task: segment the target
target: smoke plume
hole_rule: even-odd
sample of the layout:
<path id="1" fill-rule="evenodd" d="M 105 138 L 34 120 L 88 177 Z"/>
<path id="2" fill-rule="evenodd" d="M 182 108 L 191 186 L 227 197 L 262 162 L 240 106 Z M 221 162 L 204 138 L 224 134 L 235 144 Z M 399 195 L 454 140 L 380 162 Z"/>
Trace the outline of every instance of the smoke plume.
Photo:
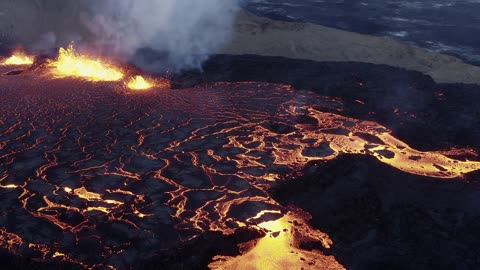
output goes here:
<path id="1" fill-rule="evenodd" d="M 77 48 L 86 49 L 94 53 L 117 57 L 134 62 L 144 68 L 153 68 L 157 70 L 162 66 L 175 69 L 197 68 L 210 55 L 217 52 L 231 37 L 233 24 L 240 0 L 101 0 L 51 0 L 47 1 L 29 0 L 1 0 L 0 5 L 0 47 L 8 42 L 14 47 L 16 42 L 27 48 L 43 52 L 74 42 Z"/>
<path id="2" fill-rule="evenodd" d="M 143 49 L 156 51 L 164 56 L 160 61 L 165 62 L 178 69 L 198 67 L 208 56 L 221 48 L 229 39 L 232 33 L 232 28 L 238 6 L 237 0 L 107 0 L 101 1 L 89 2 L 87 15 L 82 17 L 82 21 L 93 35 L 92 41 L 97 48 L 103 48 L 118 56 L 133 58 L 143 67 L 155 67 L 155 61 L 151 58 L 142 57 L 137 53 Z"/>

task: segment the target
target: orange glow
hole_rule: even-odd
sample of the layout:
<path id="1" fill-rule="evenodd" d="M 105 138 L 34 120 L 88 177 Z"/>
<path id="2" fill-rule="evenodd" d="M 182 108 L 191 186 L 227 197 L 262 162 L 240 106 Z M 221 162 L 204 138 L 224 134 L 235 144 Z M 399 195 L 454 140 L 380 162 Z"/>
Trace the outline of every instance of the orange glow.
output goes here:
<path id="1" fill-rule="evenodd" d="M 63 257 L 66 255 L 64 254 L 59 252 L 55 252 L 52 256 L 54 258 L 59 257 Z"/>
<path id="2" fill-rule="evenodd" d="M 210 265 L 211 269 L 345 269 L 336 259 L 321 252 L 335 245 L 328 235 L 307 225 L 310 218 L 306 213 L 283 206 L 268 193 L 273 181 L 301 177 L 305 166 L 312 161 L 329 162 L 343 155 L 369 155 L 383 163 L 408 173 L 438 178 L 457 178 L 480 168 L 480 162 L 468 160 L 469 156 L 478 156 L 473 149 L 459 149 L 440 151 L 419 151 L 395 137 L 391 130 L 375 122 L 346 117 L 332 109 L 325 112 L 319 104 L 337 106 L 336 99 L 322 98 L 313 93 L 296 93 L 289 87 L 255 83 L 217 83 L 171 93 L 151 91 L 130 99 L 123 94 L 138 93 L 127 88 L 130 80 L 135 84 L 148 84 L 148 88 L 137 87 L 131 89 L 159 89 L 169 87 L 169 80 L 155 77 L 131 76 L 131 69 L 124 68 L 123 79 L 102 86 L 112 94 L 95 94 L 88 91 L 90 83 L 69 86 L 69 81 L 51 82 L 53 71 L 60 77 L 84 78 L 88 81 L 101 81 L 97 78 L 61 73 L 59 66 L 71 61 L 75 72 L 76 58 L 84 59 L 70 47 L 62 50 L 58 59 L 50 62 L 49 76 L 40 68 L 19 76 L 0 76 L 4 87 L 13 92 L 29 87 L 33 96 L 48 94 L 54 88 L 51 104 L 28 98 L 26 104 L 21 102 L 23 95 L 11 95 L 11 99 L 2 106 L 0 156 L 6 170 L 0 171 L 0 189 L 6 193 L 5 200 L 19 206 L 27 225 L 38 219 L 55 226 L 50 239 L 56 239 L 66 232 L 78 240 L 88 234 L 98 239 L 100 257 L 85 262 L 86 255 L 52 241 L 38 244 L 35 238 L 20 228 L 10 232 L 0 226 L 0 247 L 20 255 L 39 254 L 36 260 L 47 261 L 53 258 L 79 265 L 85 269 L 125 269 L 124 260 L 148 259 L 142 250 L 135 250 L 141 240 L 162 236 L 165 226 L 151 226 L 158 223 L 177 228 L 179 240 L 186 242 L 208 232 L 232 235 L 241 227 L 263 232 L 259 238 L 239 245 L 240 256 L 216 256 Z M 119 246 L 110 243 L 101 222 L 119 224 Z M 86 66 L 102 67 L 101 72 L 109 66 L 89 59 Z M 301 243 L 314 243 L 320 250 L 304 250 Z M 22 156 L 40 156 L 24 164 Z M 273 123 L 285 123 L 290 129 L 278 128 Z M 24 177 L 25 165 L 33 172 Z M 37 187 L 36 178 L 42 182 L 42 188 Z M 62 91 L 78 94 L 63 96 Z M 130 241 L 132 235 L 138 235 L 139 239 Z M 104 264 L 113 261 L 113 266 Z"/>
<path id="3" fill-rule="evenodd" d="M 89 201 L 102 201 L 108 204 L 113 204 L 122 205 L 123 203 L 118 201 L 112 200 L 103 200 L 101 194 L 99 194 L 88 191 L 83 187 L 81 188 L 80 188 L 73 190 L 73 194 L 74 194 L 80 198 Z"/>
<path id="4" fill-rule="evenodd" d="M 283 164 L 293 164 L 295 161 L 292 156 L 298 160 L 302 160 L 304 164 L 311 160 L 322 160 L 335 159 L 340 153 L 357 154 L 367 154 L 376 157 L 379 161 L 408 173 L 446 179 L 451 178 L 460 177 L 463 175 L 480 169 L 480 162 L 467 160 L 465 161 L 457 160 L 447 157 L 448 151 L 443 152 L 436 152 L 432 151 L 428 152 L 419 151 L 412 148 L 407 144 L 391 135 L 391 131 L 385 127 L 375 122 L 357 120 L 329 113 L 324 113 L 312 108 L 305 108 L 310 112 L 310 116 L 327 125 L 336 121 L 350 121 L 356 125 L 350 129 L 350 133 L 346 135 L 327 134 L 330 147 L 335 152 L 329 157 L 304 157 L 301 152 L 288 153 L 290 155 L 285 155 L 281 152 L 276 153 L 277 162 Z M 315 133 L 304 130 L 302 125 L 297 125 L 298 129 L 303 131 L 305 135 L 303 139 L 310 139 L 322 141 L 322 137 Z M 359 133 L 367 133 L 379 139 L 379 142 L 373 143 L 355 135 Z M 385 151 L 392 153 L 392 157 L 388 158 L 383 155 Z M 296 108 L 290 108 L 292 115 Z M 417 161 L 410 157 L 418 157 Z M 367 149 L 367 145 L 371 146 Z"/>
<path id="5" fill-rule="evenodd" d="M 7 184 L 9 185 L 1 186 L 0 184 L 0 188 L 11 189 L 19 188 L 18 187 L 18 185 L 12 184 Z"/>
<path id="6" fill-rule="evenodd" d="M 32 56 L 27 55 L 25 52 L 21 50 L 16 50 L 13 55 L 8 58 L 7 58 L 0 62 L 0 65 L 32 65 L 34 62 L 34 57 Z"/>
<path id="7" fill-rule="evenodd" d="M 321 242 L 325 249 L 329 249 L 332 242 L 326 234 L 315 230 L 304 224 L 294 228 L 294 221 L 299 220 L 302 224 L 304 220 L 298 219 L 293 213 L 290 213 L 277 220 L 260 223 L 258 227 L 267 231 L 267 235 L 259 240 L 250 242 L 252 248 L 242 255 L 237 257 L 219 256 L 214 257 L 214 262 L 209 265 L 210 269 L 235 270 L 239 269 L 254 270 L 298 269 L 346 269 L 331 256 L 327 256 L 318 251 L 311 251 L 303 250 L 298 247 L 299 244 L 298 237 L 307 237 L 311 240 Z"/>
<path id="8" fill-rule="evenodd" d="M 136 76 L 130 80 L 127 85 L 128 87 L 129 88 L 133 90 L 146 90 L 152 88 L 154 85 L 151 83 L 147 81 L 141 76 Z"/>
<path id="9" fill-rule="evenodd" d="M 85 199 L 89 201 L 96 200 L 101 200 L 101 196 L 102 195 L 87 191 L 84 187 L 73 190 L 74 194 L 83 199 Z"/>
<path id="10" fill-rule="evenodd" d="M 123 72 L 119 69 L 113 66 L 104 63 L 100 60 L 87 57 L 76 52 L 72 44 L 66 49 L 64 48 L 60 48 L 58 58 L 49 65 L 55 68 L 54 74 L 58 77 L 77 77 L 84 78 L 90 81 L 120 81 L 124 76 Z"/>

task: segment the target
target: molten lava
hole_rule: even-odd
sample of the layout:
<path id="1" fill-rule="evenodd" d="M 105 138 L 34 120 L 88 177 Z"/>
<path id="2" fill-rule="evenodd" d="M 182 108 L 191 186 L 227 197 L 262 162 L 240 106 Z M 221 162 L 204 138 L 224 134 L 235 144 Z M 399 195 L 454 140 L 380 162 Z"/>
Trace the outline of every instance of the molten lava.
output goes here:
<path id="1" fill-rule="evenodd" d="M 77 53 L 71 44 L 67 49 L 63 48 L 60 48 L 58 58 L 54 61 L 50 63 L 50 66 L 55 68 L 54 73 L 56 77 L 79 77 L 91 81 L 120 81 L 124 76 L 123 72 L 118 68 L 105 63 L 98 59 L 92 59 L 87 56 Z"/>
<path id="2" fill-rule="evenodd" d="M 331 240 L 327 235 L 304 224 L 302 217 L 297 217 L 294 213 L 290 212 L 288 214 L 279 219 L 260 223 L 258 227 L 267 231 L 267 235 L 257 241 L 255 240 L 242 246 L 249 251 L 247 251 L 239 257 L 216 256 L 212 259 L 215 261 L 208 266 L 212 269 L 224 270 L 222 269 L 240 270 L 244 269 L 253 270 L 299 269 L 327 269 L 344 270 L 345 268 L 335 260 L 334 256 L 327 256 L 318 251 L 309 251 L 299 248 L 299 236 L 308 236 L 308 240 L 321 243 L 325 249 L 329 249 L 332 244 Z"/>
<path id="3" fill-rule="evenodd" d="M 23 50 L 16 50 L 13 55 L 7 58 L 0 62 L 0 65 L 32 65 L 34 61 L 34 57 L 32 56 L 27 55 Z"/>
<path id="4" fill-rule="evenodd" d="M 232 234 L 238 229 L 247 226 L 266 232 L 265 237 L 246 243 L 239 257 L 216 256 L 209 267 L 218 269 L 345 269 L 335 258 L 320 252 L 335 245 L 326 234 L 309 227 L 306 215 L 297 213 L 275 201 L 268 191 L 274 181 L 297 173 L 311 162 L 330 162 L 343 155 L 368 155 L 392 167 L 410 174 L 461 181 L 461 176 L 480 169 L 480 162 L 455 157 L 474 150 L 419 151 L 394 136 L 392 131 L 376 122 L 344 116 L 339 109 L 341 102 L 333 97 L 323 97 L 313 92 L 296 90 L 289 86 L 254 82 L 207 84 L 177 91 L 148 91 L 137 97 L 119 94 L 116 85 L 138 90 L 167 86 L 168 81 L 157 78 L 148 81 L 140 75 L 124 82 L 129 76 L 118 68 L 76 53 L 73 46 L 61 50 L 57 59 L 49 63 L 56 77 L 83 78 L 77 83 L 47 78 L 41 68 L 16 76 L 0 76 L 0 83 L 6 92 L 0 98 L 0 196 L 6 208 L 0 215 L 0 249 L 41 261 L 65 261 L 87 269 L 132 269 L 132 262 L 152 258 L 156 251 L 179 245 L 179 239 L 192 239 L 210 231 Z M 91 86 L 91 81 L 118 81 L 118 85 L 112 83 L 106 84 L 103 91 L 83 91 Z M 321 250 L 306 250 L 301 248 L 301 242 L 321 243 Z"/>
<path id="5" fill-rule="evenodd" d="M 133 90 L 146 90 L 152 88 L 154 85 L 151 83 L 147 81 L 141 76 L 136 76 L 130 80 L 127 85 L 127 87 Z"/>

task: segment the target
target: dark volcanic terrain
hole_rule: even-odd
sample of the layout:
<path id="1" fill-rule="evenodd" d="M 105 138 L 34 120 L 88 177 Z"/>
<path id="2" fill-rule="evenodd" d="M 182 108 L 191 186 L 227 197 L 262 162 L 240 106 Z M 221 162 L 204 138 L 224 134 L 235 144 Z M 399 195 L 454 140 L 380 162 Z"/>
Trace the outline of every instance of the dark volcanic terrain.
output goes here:
<path id="1" fill-rule="evenodd" d="M 414 0 L 332 0 L 326 1 L 304 0 L 246 0 L 246 8 L 251 11 L 261 16 L 266 16 L 277 20 L 298 21 L 313 23 L 358 33 L 387 37 L 430 50 L 459 57 L 470 63 L 480 64 L 479 38 L 471 34 L 478 32 L 480 23 L 478 15 L 480 8 L 480 2 L 476 0 L 451 0 L 447 1 L 431 0 L 418 1 Z"/>
<path id="2" fill-rule="evenodd" d="M 74 78 L 54 79 L 48 68 L 0 67 L 0 231 L 3 263 L 10 269 L 222 269 L 254 269 L 266 261 L 274 268 L 337 269 L 474 269 L 479 268 L 480 191 L 479 177 L 480 126 L 478 120 L 480 108 L 471 101 L 480 98 L 480 86 L 437 84 L 430 78 L 419 73 L 386 66 L 356 63 L 321 63 L 272 57 L 219 55 L 208 61 L 201 72 L 185 72 L 170 78 L 172 87 L 138 91 L 127 90 L 121 82 L 91 82 Z M 276 256 L 265 256 L 270 249 Z"/>

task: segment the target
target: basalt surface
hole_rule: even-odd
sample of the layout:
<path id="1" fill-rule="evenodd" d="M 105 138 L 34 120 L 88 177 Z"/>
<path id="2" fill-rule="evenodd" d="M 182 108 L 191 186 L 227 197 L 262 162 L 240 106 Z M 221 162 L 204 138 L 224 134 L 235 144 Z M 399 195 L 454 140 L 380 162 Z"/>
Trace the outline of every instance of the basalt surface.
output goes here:
<path id="1" fill-rule="evenodd" d="M 480 138 L 477 121 L 479 110 L 473 103 L 479 95 L 478 86 L 437 84 L 425 75 L 387 66 L 353 63 L 325 63 L 257 56 L 216 56 L 205 64 L 202 72 L 192 71 L 171 77 L 172 87 L 137 91 L 128 90 L 122 83 L 90 82 L 74 78 L 51 78 L 48 68 L 0 67 L 1 102 L 0 111 L 0 231 L 3 263 L 12 269 L 226 269 L 259 268 L 266 263 L 275 269 L 433 269 L 475 269 L 478 265 L 479 176 L 478 150 Z"/>

